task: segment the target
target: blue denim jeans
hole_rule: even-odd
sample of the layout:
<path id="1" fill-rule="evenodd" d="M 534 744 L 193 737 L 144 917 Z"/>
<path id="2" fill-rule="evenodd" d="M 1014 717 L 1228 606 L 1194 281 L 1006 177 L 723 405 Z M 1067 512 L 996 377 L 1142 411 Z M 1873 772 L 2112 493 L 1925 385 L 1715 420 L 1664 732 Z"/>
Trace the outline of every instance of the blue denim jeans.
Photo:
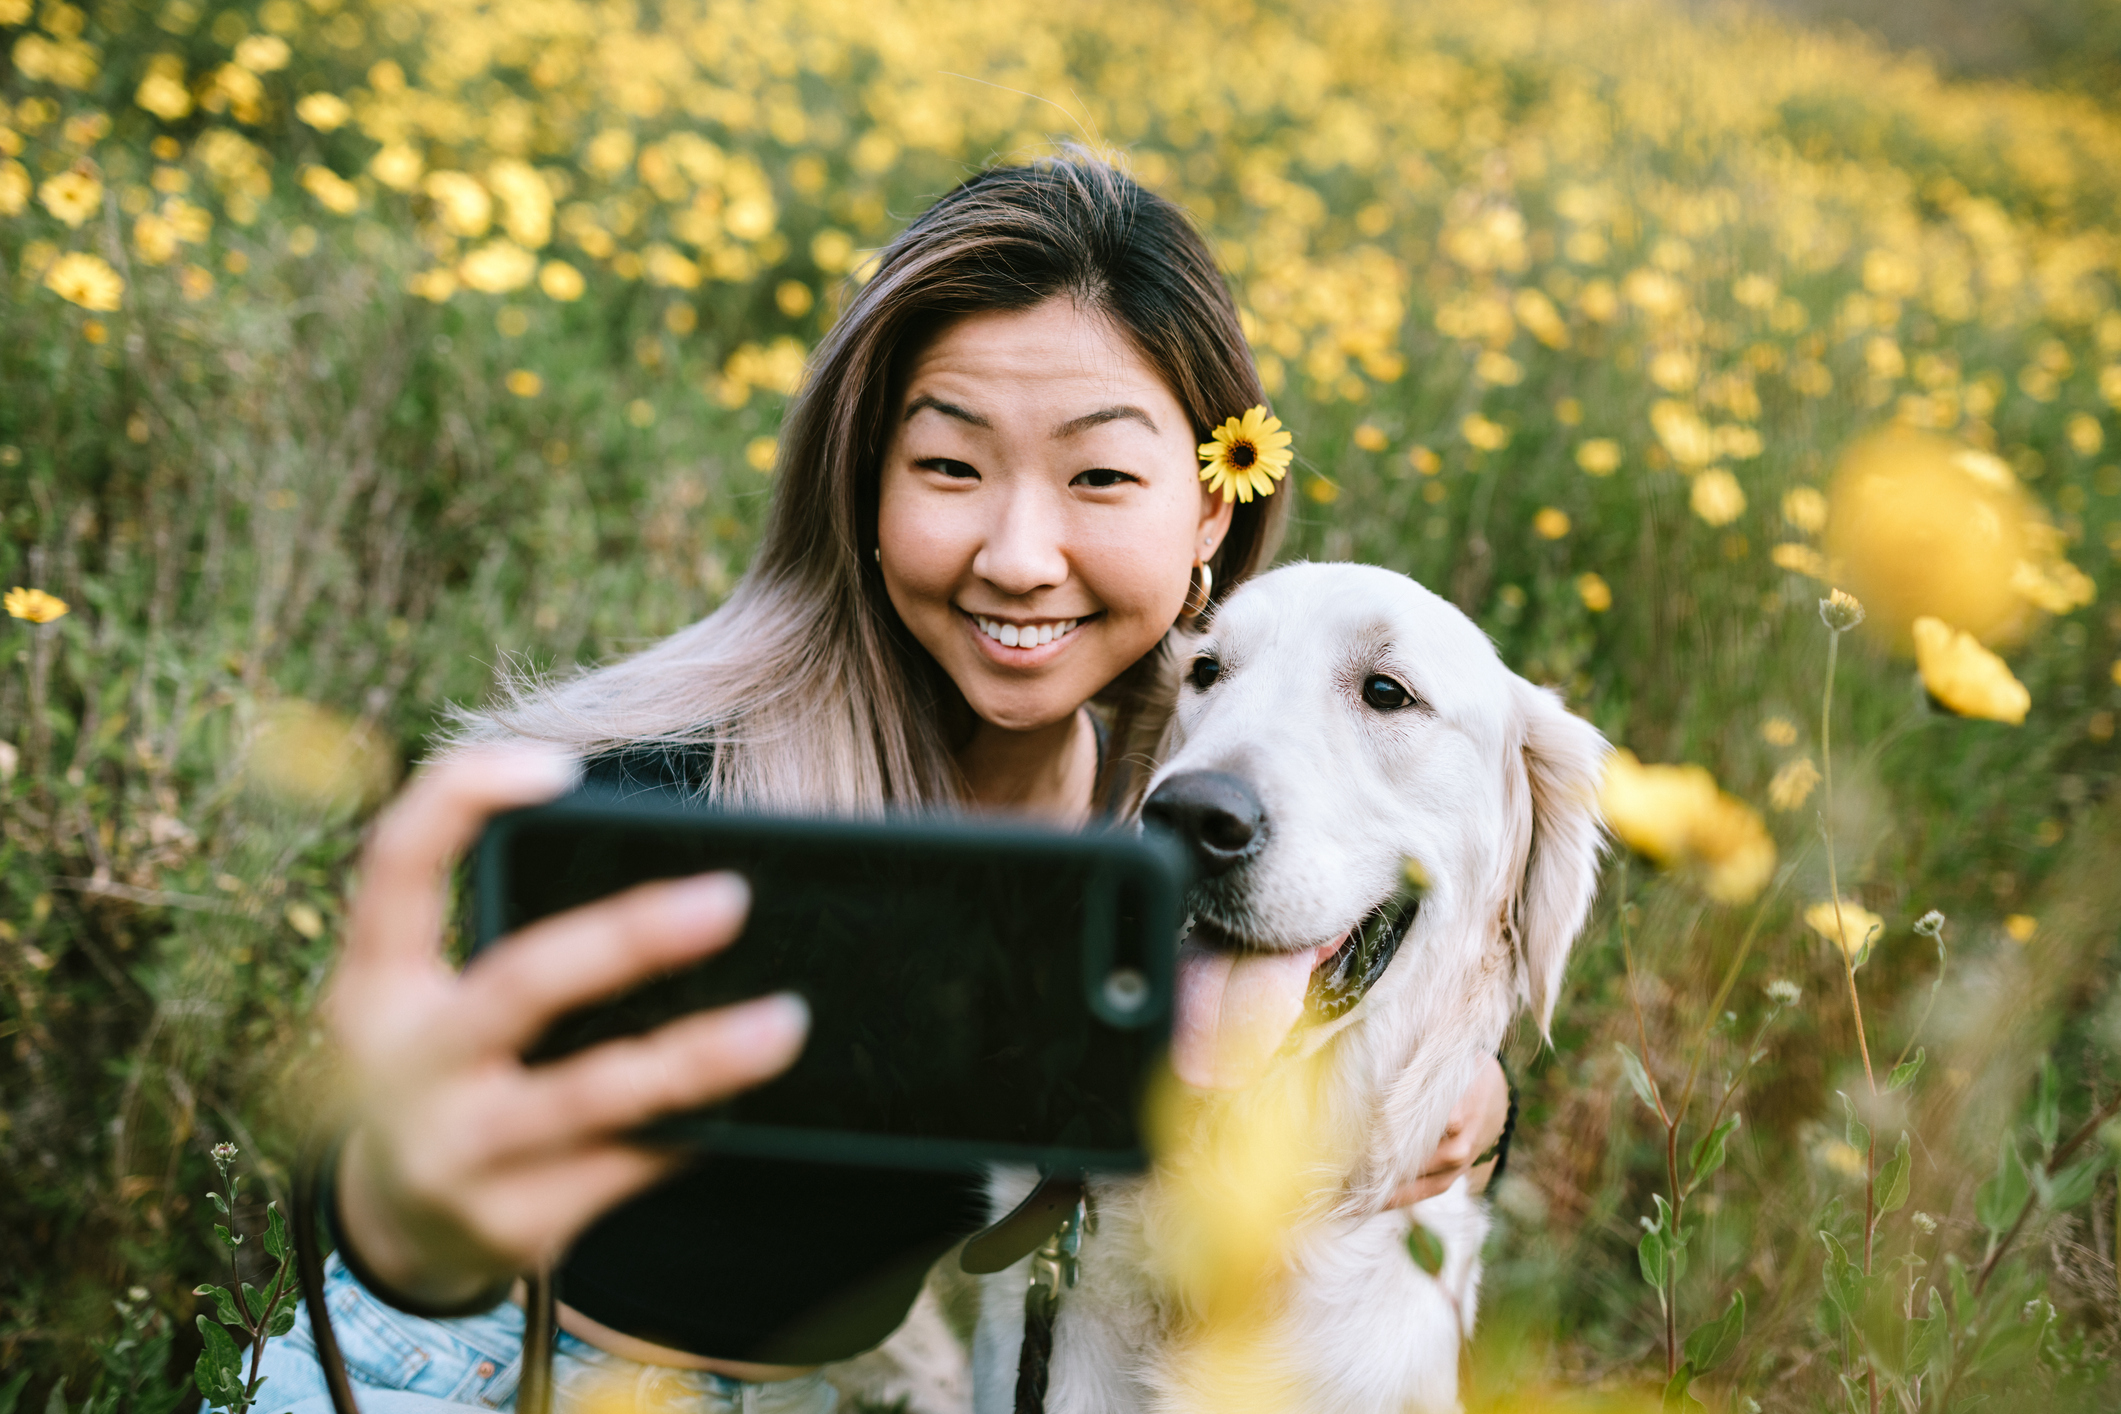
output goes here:
<path id="1" fill-rule="evenodd" d="M 362 1414 L 463 1414 L 464 1406 L 511 1411 L 522 1372 L 524 1312 L 510 1302 L 472 1317 L 433 1321 L 395 1311 L 361 1286 L 334 1254 L 326 1263 L 324 1300 Z M 557 1335 L 554 1363 L 554 1414 L 614 1414 L 833 1414 L 837 1393 L 820 1373 L 785 1381 L 749 1383 L 706 1372 L 642 1364 L 609 1354 L 563 1331 Z M 259 1414 L 333 1414 L 305 1307 L 287 1335 L 269 1342 L 260 1368 L 269 1380 L 260 1390 Z"/>

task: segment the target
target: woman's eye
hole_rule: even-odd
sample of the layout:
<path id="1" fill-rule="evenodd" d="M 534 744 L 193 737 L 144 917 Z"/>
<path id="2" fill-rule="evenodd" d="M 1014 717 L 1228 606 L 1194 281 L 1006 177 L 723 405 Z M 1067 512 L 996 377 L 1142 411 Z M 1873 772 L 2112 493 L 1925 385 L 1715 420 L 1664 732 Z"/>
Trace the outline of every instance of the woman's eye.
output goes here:
<path id="1" fill-rule="evenodd" d="M 1372 674 L 1364 680 L 1361 691 L 1363 701 L 1371 708 L 1382 711 L 1393 711 L 1409 706 L 1414 700 L 1412 694 L 1401 684 L 1393 678 L 1380 674 Z"/>
<path id="2" fill-rule="evenodd" d="M 1071 483 L 1093 489 L 1104 489 L 1140 480 L 1131 474 L 1108 468 L 1094 468 L 1079 473 Z"/>
<path id="3" fill-rule="evenodd" d="M 1193 660 L 1186 675 L 1187 682 L 1196 690 L 1205 691 L 1218 679 L 1222 665 L 1210 655 L 1201 655 Z"/>
<path id="4" fill-rule="evenodd" d="M 965 462 L 947 458 L 925 458 L 914 463 L 921 469 L 935 471 L 955 479 L 978 479 L 979 475 L 977 469 Z"/>

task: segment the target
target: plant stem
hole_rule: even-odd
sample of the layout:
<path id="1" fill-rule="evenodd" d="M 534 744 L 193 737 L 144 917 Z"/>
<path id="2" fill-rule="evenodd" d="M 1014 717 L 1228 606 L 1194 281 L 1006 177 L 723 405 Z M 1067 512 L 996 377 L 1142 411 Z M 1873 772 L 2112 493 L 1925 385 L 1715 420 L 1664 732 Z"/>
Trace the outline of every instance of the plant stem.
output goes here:
<path id="1" fill-rule="evenodd" d="M 2096 1133 L 2099 1126 L 2121 1109 L 2121 1092 L 2099 1108 L 2050 1158 L 2046 1169 L 2051 1173 L 2061 1166 Z M 1976 1295 L 1981 1294 L 2002 1257 L 2020 1233 L 2038 1202 L 2037 1193 L 2028 1197 L 2016 1220 L 1996 1244 L 1976 1277 L 1974 1289 Z M 2117 1251 L 2121 1251 L 2121 1234 L 2117 1234 Z M 2121 1200 L 2117 1200 L 2117 1207 L 2121 1207 Z"/>
<path id="2" fill-rule="evenodd" d="M 1665 1266 L 1666 1298 L 1664 1302 L 1667 1382 L 1675 1376 L 1678 1368 L 1676 1326 L 1676 1276 L 1677 1262 L 1668 1258 Z M 1668 1119 L 1666 1127 L 1666 1152 L 1668 1179 L 1672 1195 L 1672 1244 L 1675 1251 L 1683 1229 L 1682 1223 L 1684 1199 L 1679 1188 L 1677 1168 L 1677 1149 L 1678 1123 Z"/>

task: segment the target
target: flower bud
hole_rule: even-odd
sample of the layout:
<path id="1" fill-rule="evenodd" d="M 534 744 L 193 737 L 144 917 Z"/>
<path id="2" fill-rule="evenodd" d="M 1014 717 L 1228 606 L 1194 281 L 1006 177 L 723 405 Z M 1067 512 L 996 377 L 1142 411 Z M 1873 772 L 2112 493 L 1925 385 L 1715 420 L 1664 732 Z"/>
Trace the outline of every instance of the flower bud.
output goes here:
<path id="1" fill-rule="evenodd" d="M 1818 602 L 1822 620 L 1829 629 L 1837 634 L 1849 631 L 1859 625 L 1865 617 L 1863 606 L 1854 596 L 1843 590 L 1837 588 L 1832 590 L 1829 597 Z"/>

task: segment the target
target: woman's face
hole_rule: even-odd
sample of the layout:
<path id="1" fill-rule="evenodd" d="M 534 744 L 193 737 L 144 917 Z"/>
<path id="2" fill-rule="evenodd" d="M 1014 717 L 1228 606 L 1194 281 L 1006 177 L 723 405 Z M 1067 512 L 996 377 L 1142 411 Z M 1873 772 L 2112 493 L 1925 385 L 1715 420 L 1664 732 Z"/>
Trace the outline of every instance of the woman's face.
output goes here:
<path id="1" fill-rule="evenodd" d="M 946 327 L 913 364 L 884 457 L 879 514 L 880 563 L 887 592 L 906 625 L 941 664 L 982 719 L 1005 730 L 1030 731 L 1064 720 L 1160 639 L 1182 610 L 1194 561 L 1205 558 L 1227 531 L 1232 508 L 1200 485 L 1193 432 L 1176 397 L 1116 325 L 1059 297 L 1024 311 L 975 314 Z"/>

